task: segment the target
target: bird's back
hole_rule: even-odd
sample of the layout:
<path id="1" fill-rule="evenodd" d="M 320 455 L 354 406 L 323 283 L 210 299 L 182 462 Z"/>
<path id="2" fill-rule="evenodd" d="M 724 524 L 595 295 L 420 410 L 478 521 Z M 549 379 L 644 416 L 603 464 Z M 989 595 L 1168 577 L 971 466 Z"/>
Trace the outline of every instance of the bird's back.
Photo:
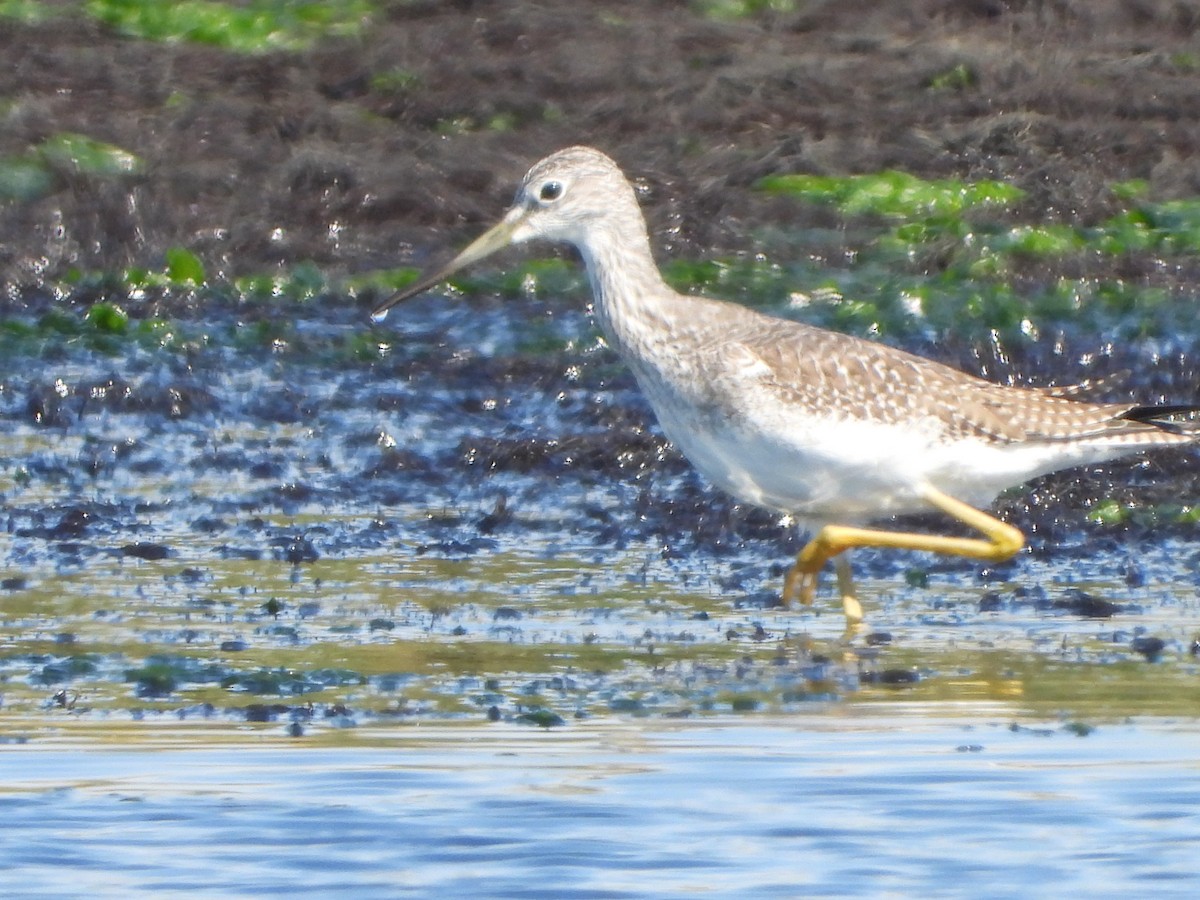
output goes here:
<path id="1" fill-rule="evenodd" d="M 1190 407 L 1149 407 L 1126 402 L 1086 402 L 1052 389 L 998 384 L 884 344 L 761 313 L 728 302 L 680 296 L 673 340 L 693 345 L 690 352 L 709 363 L 695 374 L 711 388 L 730 376 L 744 384 L 750 370 L 759 391 L 769 392 L 775 401 L 813 414 L 901 426 L 919 419 L 937 421 L 945 440 L 972 438 L 998 443 L 1101 441 L 1136 446 L 1186 443 L 1199 437 L 1200 422 L 1193 417 L 1174 420 L 1167 417 L 1188 412 Z"/>
<path id="2" fill-rule="evenodd" d="M 985 503 L 999 491 L 1058 468 L 1108 459 L 1144 449 L 1196 440 L 1196 421 L 1159 421 L 1154 409 L 1126 403 L 1090 403 L 1062 396 L 1050 390 L 999 385 L 886 345 L 767 315 L 727 302 L 678 295 L 664 299 L 646 322 L 659 322 L 658 335 L 639 347 L 623 348 L 669 437 L 709 479 L 745 501 L 817 519 L 831 509 L 858 520 L 921 508 L 921 486 L 929 483 Z"/>

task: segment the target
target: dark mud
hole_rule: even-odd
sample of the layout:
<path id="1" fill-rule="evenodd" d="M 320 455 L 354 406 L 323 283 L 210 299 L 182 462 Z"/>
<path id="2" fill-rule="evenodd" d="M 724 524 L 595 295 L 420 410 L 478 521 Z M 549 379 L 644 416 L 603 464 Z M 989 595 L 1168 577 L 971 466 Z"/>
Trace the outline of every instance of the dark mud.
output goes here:
<path id="1" fill-rule="evenodd" d="M 549 633 L 586 644 L 654 647 L 629 681 L 533 675 L 428 690 L 472 698 L 450 708 L 544 724 L 575 709 L 682 713 L 706 707 L 730 682 L 762 687 L 717 706 L 753 710 L 765 695 L 830 699 L 869 685 L 902 686 L 930 675 L 878 634 L 847 664 L 792 640 L 790 619 L 775 607 L 784 566 L 801 537 L 763 512 L 740 507 L 706 487 L 661 437 L 630 376 L 596 340 L 583 295 L 422 298 L 380 328 L 365 320 L 371 297 L 246 298 L 227 288 L 232 277 L 313 261 L 332 273 L 428 262 L 500 213 L 525 167 L 549 150 L 582 141 L 609 149 L 637 179 L 664 259 L 784 251 L 787 237 L 832 225 L 829 212 L 752 191 L 756 179 L 779 172 L 855 173 L 895 166 L 925 177 L 1006 178 L 1029 192 L 1019 217 L 1088 224 L 1111 214 L 1111 183 L 1140 177 L 1158 200 L 1200 194 L 1195 92 L 1198 18 L 1176 3 L 830 3 L 728 23 L 705 18 L 683 3 L 532 4 L 528 3 L 395 3 L 362 40 L 262 58 L 123 40 L 85 22 L 2 28 L 0 156 L 17 155 L 55 132 L 78 131 L 132 150 L 146 162 L 136 177 L 92 179 L 61 172 L 47 197 L 6 204 L 0 230 L 5 353 L 0 370 L 2 540 L 7 625 L 38 639 L 6 662 L 5 676 L 42 690 L 47 708 L 80 710 L 75 679 L 113 678 L 140 700 L 173 699 L 181 715 L 228 708 L 252 720 L 347 716 L 344 696 L 324 706 L 178 698 L 183 685 L 280 695 L 370 683 L 358 704 L 381 716 L 437 711 L 439 702 L 395 701 L 411 672 L 324 665 L 288 680 L 275 671 L 298 648 L 350 633 L 369 647 L 415 636 L 537 643 Z M 1000 500 L 1000 513 L 1029 534 L 1032 551 L 1000 569 L 902 554 L 858 554 L 863 577 L 901 586 L 867 611 L 914 645 L 917 632 L 1007 618 L 1060 650 L 1082 633 L 1076 620 L 1103 621 L 1119 659 L 1187 658 L 1188 638 L 1155 619 L 1124 629 L 1122 618 L 1196 603 L 1196 521 L 1162 513 L 1200 498 L 1200 463 L 1181 452 L 1049 477 Z M 1002 381 L 1065 382 L 1115 374 L 1106 395 L 1195 402 L 1200 330 L 1132 344 L 1078 331 L 1015 348 L 953 335 L 910 347 Z M 1016 276 L 1028 285 L 1071 276 L 1133 280 L 1194 303 L 1195 261 L 1146 256 L 1030 261 Z M 131 290 L 99 281 L 65 293 L 58 282 L 72 269 L 156 268 L 173 245 L 196 251 L 214 282 L 206 290 Z M 663 688 L 655 651 L 670 645 L 711 647 L 715 658 L 679 677 L 708 700 Z M 47 598 L 62 579 L 102 582 L 98 609 L 63 587 L 64 607 Z M 545 606 L 577 592 L 599 596 L 574 619 L 556 620 Z M 509 553 L 565 568 L 551 577 L 489 563 Z M 150 656 L 197 651 L 223 660 L 217 672 Z M 640 609 L 624 617 L 596 610 L 632 590 Z M 127 325 L 84 316 L 98 301 L 117 303 Z M 373 76 L 396 69 L 414 76 L 386 91 Z M 969 76 L 955 89 L 934 86 L 961 65 Z M 1088 518 L 1109 500 L 1132 514 Z M 146 609 L 116 628 L 123 602 Z M 813 251 L 844 261 L 848 244 Z M 236 662 L 244 650 L 262 651 L 253 666 Z M 369 581 L 394 594 L 363 597 Z"/>
<path id="2" fill-rule="evenodd" d="M 6 22 L 0 32 L 0 96 L 4 101 L 0 156 L 17 156 L 60 131 L 82 133 L 124 148 L 144 160 L 142 171 L 126 179 L 89 179 L 64 167 L 51 194 L 34 202 L 9 204 L 0 226 L 0 269 L 9 281 L 35 281 L 71 266 L 93 269 L 159 265 L 166 248 L 183 245 L 202 255 L 211 273 L 233 276 L 311 259 L 326 268 L 356 270 L 419 261 L 495 216 L 529 163 L 566 144 L 587 143 L 606 149 L 641 182 L 644 202 L 665 254 L 699 257 L 760 250 L 764 234 L 828 220 L 824 212 L 754 194 L 753 181 L 779 172 L 861 173 L 896 167 L 926 178 L 1003 178 L 1029 191 L 1026 213 L 1038 220 L 1092 223 L 1111 211 L 1113 181 L 1146 179 L 1156 200 L 1200 194 L 1200 127 L 1196 112 L 1199 13 L 1172 0 L 1105 0 L 1101 2 L 820 2 L 732 21 L 712 19 L 687 2 L 526 3 L 528 2 L 387 3 L 358 40 L 321 43 L 309 52 L 247 57 L 197 45 L 160 45 L 120 38 L 92 21 L 61 19 L 35 27 Z"/>

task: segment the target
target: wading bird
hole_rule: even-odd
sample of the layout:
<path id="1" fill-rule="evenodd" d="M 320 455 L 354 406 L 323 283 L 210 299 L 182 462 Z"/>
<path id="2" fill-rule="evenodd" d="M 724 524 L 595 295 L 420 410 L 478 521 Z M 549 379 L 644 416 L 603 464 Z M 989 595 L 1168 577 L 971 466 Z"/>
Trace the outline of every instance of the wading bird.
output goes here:
<path id="1" fill-rule="evenodd" d="M 706 478 L 741 501 L 796 517 L 815 531 L 784 580 L 783 599 L 812 603 L 820 569 L 832 558 L 848 623 L 863 619 L 846 552 L 864 546 L 921 550 L 999 563 L 1017 553 L 1025 542 L 1020 530 L 982 511 L 1001 491 L 1053 470 L 1112 459 L 1142 450 L 1191 443 L 1200 436 L 1195 407 L 1081 402 L 1064 390 L 1002 386 L 885 345 L 764 314 L 729 302 L 679 294 L 665 284 L 654 262 L 645 222 L 632 187 L 612 159 L 593 148 L 573 147 L 552 154 L 529 169 L 505 217 L 445 265 L 383 302 L 372 315 L 378 320 L 391 307 L 442 282 L 453 273 L 509 245 L 537 239 L 571 243 L 582 255 L 594 296 L 594 313 L 608 342 L 631 367 L 667 436 Z M 972 538 L 865 528 L 873 520 L 935 509 L 979 532 Z"/>

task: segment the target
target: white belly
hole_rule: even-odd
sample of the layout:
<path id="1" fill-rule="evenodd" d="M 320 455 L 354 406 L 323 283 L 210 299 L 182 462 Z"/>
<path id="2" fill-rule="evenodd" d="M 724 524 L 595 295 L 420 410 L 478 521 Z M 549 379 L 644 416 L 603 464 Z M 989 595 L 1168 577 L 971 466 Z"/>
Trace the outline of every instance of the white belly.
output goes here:
<path id="1" fill-rule="evenodd" d="M 766 434 L 738 427 L 703 430 L 670 416 L 659 416 L 666 434 L 706 478 L 741 501 L 807 519 L 856 522 L 923 508 L 919 488 L 925 481 L 918 458 L 929 442 L 909 439 L 898 445 L 893 429 L 865 422 L 814 420 L 786 434 Z M 890 447 L 887 455 L 879 454 L 881 444 Z"/>
<path id="2" fill-rule="evenodd" d="M 1001 491 L 1060 468 L 1121 456 L 1120 448 L 1046 443 L 996 443 L 972 437 L 949 442 L 937 422 L 906 422 L 903 426 L 845 418 L 799 416 L 784 427 L 758 428 L 753 417 L 716 425 L 663 409 L 658 414 L 666 435 L 707 479 L 741 501 L 809 520 L 859 524 L 875 519 L 931 509 L 923 499 L 923 487 L 930 486 L 975 506 L 988 506 Z"/>

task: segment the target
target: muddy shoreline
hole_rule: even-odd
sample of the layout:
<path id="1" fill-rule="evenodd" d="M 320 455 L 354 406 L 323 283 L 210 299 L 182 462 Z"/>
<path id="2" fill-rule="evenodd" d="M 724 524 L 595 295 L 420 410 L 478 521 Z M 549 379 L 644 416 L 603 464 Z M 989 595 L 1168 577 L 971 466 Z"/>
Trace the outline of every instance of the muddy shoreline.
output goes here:
<path id="1" fill-rule="evenodd" d="M 134 41 L 81 17 L 0 28 L 0 95 L 6 102 L 0 156 L 19 156 L 57 132 L 81 133 L 126 149 L 143 162 L 130 177 L 93 179 L 59 164 L 49 194 L 9 205 L 0 224 L 0 271 L 8 283 L 36 283 L 75 267 L 89 271 L 160 265 L 166 248 L 183 245 L 200 255 L 213 275 L 231 277 L 311 260 L 324 268 L 353 271 L 419 262 L 493 218 L 530 162 L 559 147 L 585 142 L 609 151 L 639 182 L 661 254 L 698 258 L 759 251 L 771 229 L 801 230 L 827 213 L 754 193 L 756 179 L 781 172 L 851 174 L 898 168 L 926 178 L 1005 179 L 1029 192 L 1020 215 L 1035 220 L 1091 223 L 1112 210 L 1111 184 L 1143 178 L 1157 200 L 1200 194 L 1200 126 L 1194 114 L 1197 14 L 1171 2 L 1038 3 L 924 1 L 820 3 L 728 21 L 703 14 L 686 2 L 567 4 L 475 2 L 386 4 L 360 39 L 322 42 L 309 51 L 247 56 L 193 44 Z"/>

